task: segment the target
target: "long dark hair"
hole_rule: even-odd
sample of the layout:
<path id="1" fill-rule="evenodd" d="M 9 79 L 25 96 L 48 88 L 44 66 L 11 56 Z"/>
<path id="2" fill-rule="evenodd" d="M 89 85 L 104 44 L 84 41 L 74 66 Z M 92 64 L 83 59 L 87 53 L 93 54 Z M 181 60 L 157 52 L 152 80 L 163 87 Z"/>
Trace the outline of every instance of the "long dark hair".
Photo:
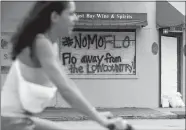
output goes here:
<path id="1" fill-rule="evenodd" d="M 15 60 L 17 56 L 18 55 L 19 55 L 24 48 L 29 47 L 32 49 L 35 38 L 37 34 L 41 33 L 45 33 L 51 26 L 51 18 L 50 20 L 51 13 L 55 11 L 56 13 L 61 14 L 63 10 L 65 10 L 67 7 L 69 2 L 67 1 L 37 1 L 31 10 L 28 15 L 21 24 L 11 39 L 11 43 L 13 44 L 12 53 L 12 60 Z"/>

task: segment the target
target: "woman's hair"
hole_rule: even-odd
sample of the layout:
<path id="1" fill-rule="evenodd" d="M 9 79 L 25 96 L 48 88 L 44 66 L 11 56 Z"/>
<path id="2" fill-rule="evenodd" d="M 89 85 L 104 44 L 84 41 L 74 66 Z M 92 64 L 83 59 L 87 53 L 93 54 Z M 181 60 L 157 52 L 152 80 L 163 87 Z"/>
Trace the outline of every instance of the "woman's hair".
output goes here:
<path id="1" fill-rule="evenodd" d="M 55 11 L 56 13 L 61 14 L 67 7 L 69 2 L 67 1 L 37 1 L 31 10 L 28 15 L 24 20 L 23 22 L 19 27 L 16 32 L 11 39 L 11 43 L 13 44 L 12 53 L 12 60 L 15 60 L 17 56 L 18 55 L 19 55 L 24 48 L 29 47 L 32 49 L 35 39 L 36 35 L 40 33 L 45 33 L 51 26 L 51 13 Z"/>

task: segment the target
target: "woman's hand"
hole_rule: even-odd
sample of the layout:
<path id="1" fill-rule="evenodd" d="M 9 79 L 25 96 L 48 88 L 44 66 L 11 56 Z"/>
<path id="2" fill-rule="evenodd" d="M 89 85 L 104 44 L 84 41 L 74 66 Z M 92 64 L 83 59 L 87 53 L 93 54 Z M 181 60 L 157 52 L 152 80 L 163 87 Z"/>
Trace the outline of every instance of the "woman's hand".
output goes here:
<path id="1" fill-rule="evenodd" d="M 112 119 L 108 119 L 106 125 L 107 123 L 106 127 L 110 130 L 134 130 L 134 129 L 131 125 L 126 122 L 128 121 L 126 121 L 121 118 L 114 118 Z"/>
<path id="2" fill-rule="evenodd" d="M 131 125 L 126 122 L 128 121 L 121 119 L 123 118 L 116 117 L 118 118 L 114 118 L 114 116 L 111 112 L 107 111 L 108 112 L 99 112 L 99 113 L 104 121 L 104 123 L 102 125 L 110 130 L 134 130 L 134 129 Z"/>

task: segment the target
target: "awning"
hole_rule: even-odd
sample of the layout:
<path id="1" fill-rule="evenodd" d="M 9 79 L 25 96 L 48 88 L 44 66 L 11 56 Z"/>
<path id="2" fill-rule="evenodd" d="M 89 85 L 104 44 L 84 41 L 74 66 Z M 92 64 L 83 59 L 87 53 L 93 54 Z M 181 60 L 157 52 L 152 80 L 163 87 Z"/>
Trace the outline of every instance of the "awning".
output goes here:
<path id="1" fill-rule="evenodd" d="M 185 18 L 184 18 L 185 16 L 181 13 L 173 6 L 167 1 L 157 1 L 156 4 L 156 18 L 157 28 L 162 28 L 179 27 L 177 28 L 182 27 L 183 29 L 185 22 Z M 185 4 L 184 1 L 183 4 Z"/>
<path id="2" fill-rule="evenodd" d="M 76 2 L 77 9 L 77 13 L 76 13 L 79 18 L 79 20 L 76 24 L 75 28 L 94 28 L 113 29 L 111 28 L 115 29 L 119 28 L 120 29 L 129 29 L 147 26 L 148 22 L 147 21 L 147 15 L 145 5 L 144 7 L 143 2 L 84 2 L 80 1 L 82 2 Z"/>
<path id="3" fill-rule="evenodd" d="M 143 27 L 147 25 L 147 14 L 145 13 L 101 13 L 99 12 L 95 13 L 89 12 L 91 13 L 77 12 L 77 16 L 79 17 L 79 21 L 76 24 L 76 28 L 121 28 L 132 28 Z"/>

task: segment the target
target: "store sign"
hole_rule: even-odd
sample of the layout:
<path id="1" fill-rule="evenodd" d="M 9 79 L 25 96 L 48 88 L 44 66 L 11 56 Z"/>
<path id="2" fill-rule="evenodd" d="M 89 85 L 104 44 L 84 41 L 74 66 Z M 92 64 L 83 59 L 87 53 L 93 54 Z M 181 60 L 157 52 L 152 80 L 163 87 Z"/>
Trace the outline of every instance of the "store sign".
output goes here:
<path id="1" fill-rule="evenodd" d="M 69 75 L 75 75 L 79 76 L 84 75 L 83 78 L 86 78 L 86 75 L 95 75 L 99 76 L 100 79 L 102 75 L 103 76 L 112 75 L 114 79 L 115 74 L 116 75 L 136 75 L 136 55 L 135 51 L 136 45 L 135 32 L 74 32 L 74 35 L 71 37 L 62 37 L 60 41 L 60 56 L 62 64 L 65 66 Z"/>
<path id="2" fill-rule="evenodd" d="M 168 28 L 164 28 L 163 30 L 163 34 L 176 33 L 182 33 L 183 31 L 183 27 L 170 27 Z"/>
<path id="3" fill-rule="evenodd" d="M 183 32 L 183 27 L 170 27 L 169 32 Z"/>
<path id="4" fill-rule="evenodd" d="M 143 13 L 102 13 L 88 12 L 84 13 L 86 12 L 76 12 L 76 16 L 81 20 L 97 20 L 95 19 L 99 20 L 97 19 L 102 20 L 142 20 L 147 18 L 147 14 Z"/>

